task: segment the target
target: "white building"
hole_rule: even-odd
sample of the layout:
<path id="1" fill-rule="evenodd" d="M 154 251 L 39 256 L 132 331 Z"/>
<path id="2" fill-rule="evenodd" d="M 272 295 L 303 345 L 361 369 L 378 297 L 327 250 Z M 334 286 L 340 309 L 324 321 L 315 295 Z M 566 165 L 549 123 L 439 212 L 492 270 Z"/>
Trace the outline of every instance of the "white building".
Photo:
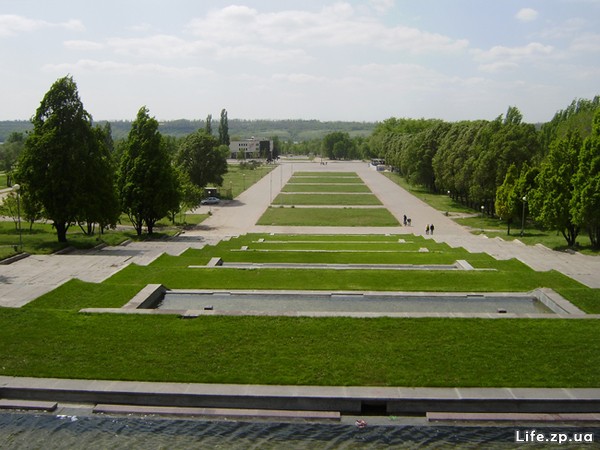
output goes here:
<path id="1" fill-rule="evenodd" d="M 243 158 L 244 159 L 260 158 L 271 159 L 273 147 L 273 140 L 268 140 L 253 138 L 237 141 L 231 141 L 229 146 L 231 154 L 230 157 L 233 159 Z"/>

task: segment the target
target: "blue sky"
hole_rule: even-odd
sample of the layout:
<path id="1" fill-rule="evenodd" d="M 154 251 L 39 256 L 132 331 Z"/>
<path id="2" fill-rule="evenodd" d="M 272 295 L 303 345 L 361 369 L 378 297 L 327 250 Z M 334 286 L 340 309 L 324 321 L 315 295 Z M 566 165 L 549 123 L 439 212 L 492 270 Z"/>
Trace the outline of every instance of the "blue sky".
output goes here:
<path id="1" fill-rule="evenodd" d="M 132 119 L 144 104 L 157 119 L 204 119 L 208 113 L 217 119 L 222 108 L 227 108 L 229 118 L 256 119 L 302 119 L 380 121 L 390 117 L 439 118 L 450 121 L 494 118 L 516 105 L 529 123 L 546 121 L 576 98 L 591 98 L 600 93 L 600 0 L 404 0 L 276 1 L 108 0 L 93 3 L 79 0 L 0 0 L 0 120 L 30 118 L 54 80 L 70 73 L 74 78 L 87 111 L 96 119 Z"/>

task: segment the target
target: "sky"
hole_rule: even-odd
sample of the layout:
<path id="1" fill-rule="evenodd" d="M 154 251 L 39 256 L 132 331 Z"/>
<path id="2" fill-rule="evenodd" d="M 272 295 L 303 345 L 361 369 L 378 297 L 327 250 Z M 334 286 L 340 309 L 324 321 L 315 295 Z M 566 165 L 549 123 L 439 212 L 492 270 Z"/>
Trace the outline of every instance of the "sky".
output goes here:
<path id="1" fill-rule="evenodd" d="M 528 123 L 544 122 L 578 98 L 590 99 L 600 94 L 600 0 L 341 0 L 337 1 L 295 0 L 228 1 L 212 0 L 104 0 L 100 3 L 79 0 L 0 0 L 0 120 L 30 119 L 54 81 L 69 74 L 74 79 L 86 110 L 97 120 L 132 120 L 143 105 L 159 120 L 219 118 L 222 108 L 227 110 L 229 119 L 306 119 L 352 121 L 381 121 L 391 117 L 436 118 L 448 121 L 494 119 L 516 105 Z"/>

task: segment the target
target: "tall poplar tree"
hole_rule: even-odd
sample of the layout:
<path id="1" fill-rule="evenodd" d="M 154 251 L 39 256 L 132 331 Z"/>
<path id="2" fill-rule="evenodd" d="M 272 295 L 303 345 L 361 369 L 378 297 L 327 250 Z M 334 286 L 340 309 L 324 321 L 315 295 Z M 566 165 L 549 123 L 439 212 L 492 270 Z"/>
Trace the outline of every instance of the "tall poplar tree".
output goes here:
<path id="1" fill-rule="evenodd" d="M 212 135 L 212 114 L 208 114 L 205 123 L 205 131 L 208 135 Z"/>
<path id="2" fill-rule="evenodd" d="M 226 109 L 222 109 L 221 114 L 219 127 L 218 132 L 219 130 L 219 144 L 229 146 L 230 142 L 228 122 L 228 118 Z"/>

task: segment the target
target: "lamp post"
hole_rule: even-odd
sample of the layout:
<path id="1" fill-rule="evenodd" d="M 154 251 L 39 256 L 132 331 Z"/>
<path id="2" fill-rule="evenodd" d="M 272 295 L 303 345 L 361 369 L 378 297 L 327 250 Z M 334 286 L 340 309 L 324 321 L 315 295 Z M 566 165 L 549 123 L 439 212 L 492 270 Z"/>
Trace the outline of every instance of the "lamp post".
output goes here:
<path id="1" fill-rule="evenodd" d="M 481 216 L 483 220 L 484 214 L 485 206 L 483 205 L 482 204 L 480 208 L 481 210 Z"/>
<path id="2" fill-rule="evenodd" d="M 522 198 L 523 205 L 522 203 L 522 225 L 520 234 L 521 238 L 524 234 L 524 230 L 525 214 L 525 205 L 528 197 L 524 196 Z"/>
<path id="3" fill-rule="evenodd" d="M 22 243 L 22 231 L 21 227 L 20 210 L 20 185 L 15 183 L 12 187 L 12 191 L 16 193 L 17 201 L 18 226 L 19 236 L 19 251 L 22 251 L 23 244 Z"/>

